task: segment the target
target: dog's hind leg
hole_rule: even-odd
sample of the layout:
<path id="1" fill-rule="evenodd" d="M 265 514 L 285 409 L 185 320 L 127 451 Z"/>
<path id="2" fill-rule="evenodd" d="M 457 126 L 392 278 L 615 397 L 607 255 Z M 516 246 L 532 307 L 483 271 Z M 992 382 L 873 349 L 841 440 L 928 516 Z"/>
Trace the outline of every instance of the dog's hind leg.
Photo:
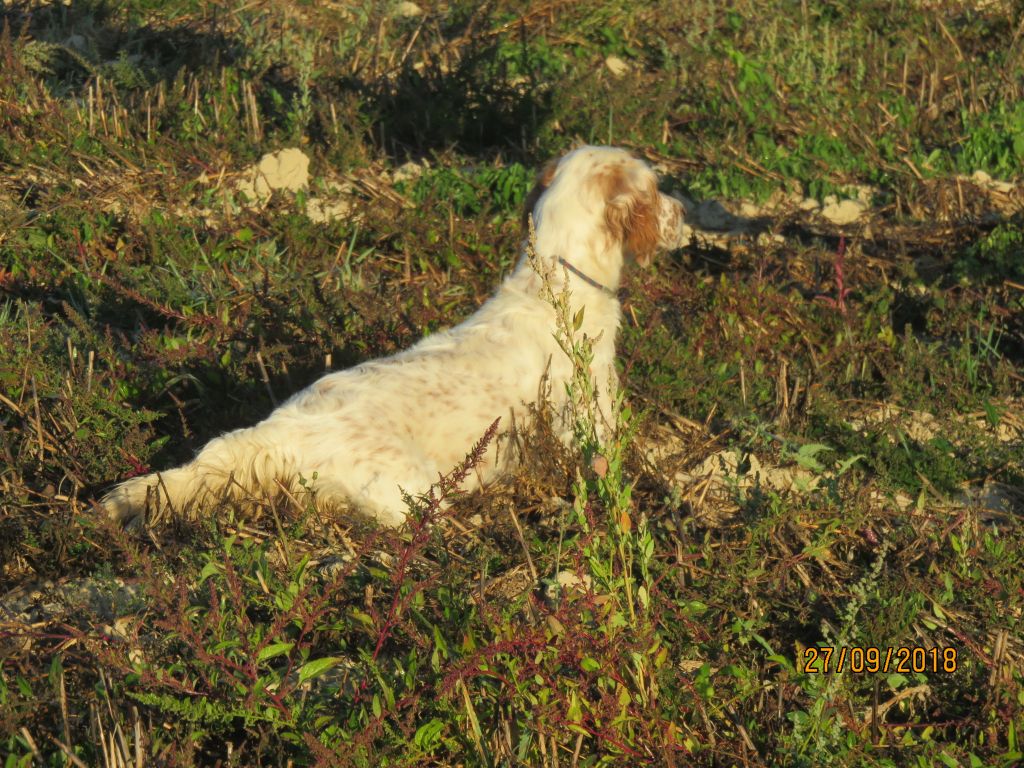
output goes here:
<path id="1" fill-rule="evenodd" d="M 251 428 L 236 430 L 210 441 L 191 462 L 181 467 L 130 479 L 111 490 L 100 502 L 111 518 L 125 526 L 137 526 L 144 522 L 146 511 L 167 508 L 178 513 L 211 497 L 252 491 L 260 487 L 270 487 L 274 479 L 287 473 L 290 462 L 275 430 L 264 424 Z"/>

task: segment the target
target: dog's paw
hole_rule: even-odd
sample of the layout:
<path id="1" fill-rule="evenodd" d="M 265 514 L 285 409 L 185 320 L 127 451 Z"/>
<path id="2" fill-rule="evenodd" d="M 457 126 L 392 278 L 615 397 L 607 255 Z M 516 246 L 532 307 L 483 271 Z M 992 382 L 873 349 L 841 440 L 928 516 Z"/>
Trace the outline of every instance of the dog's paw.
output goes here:
<path id="1" fill-rule="evenodd" d="M 154 489 L 145 481 L 149 479 L 140 477 L 125 482 L 114 488 L 101 499 L 100 504 L 109 518 L 124 529 L 133 530 L 139 530 L 144 526 L 146 519 L 147 499 Z"/>

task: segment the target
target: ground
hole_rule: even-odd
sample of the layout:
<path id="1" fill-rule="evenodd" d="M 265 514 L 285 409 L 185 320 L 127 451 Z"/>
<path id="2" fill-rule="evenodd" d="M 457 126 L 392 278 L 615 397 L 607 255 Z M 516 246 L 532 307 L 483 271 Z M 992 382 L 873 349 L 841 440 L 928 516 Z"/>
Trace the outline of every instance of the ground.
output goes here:
<path id="1" fill-rule="evenodd" d="M 997 765 L 1019 764 L 1024 713 L 1024 186 L 1024 56 L 1019 5 L 1006 2 L 649 2 L 337 3 L 12 2 L 0 7 L 0 747 L 4 765 Z M 474 311 L 518 257 L 520 206 L 538 166 L 583 141 L 628 146 L 660 170 L 663 190 L 687 201 L 690 244 L 628 275 L 620 356 L 624 395 L 617 438 L 598 444 L 587 420 L 586 375 L 577 378 L 577 445 L 559 448 L 544 423 L 522 439 L 523 469 L 483 494 L 459 495 L 459 466 L 426 498 L 410 500 L 411 524 L 395 533 L 317 503 L 302 487 L 159 521 L 139 537 L 109 527 L 94 502 L 115 481 L 181 462 L 220 431 L 253 423 L 317 375 L 400 349 Z"/>

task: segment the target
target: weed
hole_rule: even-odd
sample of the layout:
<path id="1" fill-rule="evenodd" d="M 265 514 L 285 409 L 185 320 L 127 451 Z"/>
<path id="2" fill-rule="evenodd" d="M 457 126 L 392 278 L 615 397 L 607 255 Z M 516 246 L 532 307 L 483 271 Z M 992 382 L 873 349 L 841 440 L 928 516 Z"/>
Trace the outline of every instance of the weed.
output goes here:
<path id="1" fill-rule="evenodd" d="M 959 279 L 988 281 L 1017 280 L 1024 280 L 1024 264 L 1020 257 L 1024 249 L 1024 235 L 1019 222 L 1010 221 L 998 225 L 990 232 L 968 248 L 963 256 L 956 263 L 954 273 Z"/>

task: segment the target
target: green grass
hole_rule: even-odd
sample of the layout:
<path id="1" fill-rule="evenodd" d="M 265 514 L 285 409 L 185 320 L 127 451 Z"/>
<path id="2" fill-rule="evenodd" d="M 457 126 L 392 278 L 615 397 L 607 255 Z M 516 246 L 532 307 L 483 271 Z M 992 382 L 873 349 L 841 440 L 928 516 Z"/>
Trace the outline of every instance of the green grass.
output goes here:
<path id="1" fill-rule="evenodd" d="M 992 192 L 964 178 L 978 171 L 1019 184 L 1024 142 L 1018 19 L 1000 4 L 826 3 L 454 3 L 395 19 L 384 1 L 360 6 L 143 1 L 5 6 L 0 48 L 0 760 L 6 766 L 49 765 L 601 765 L 1012 766 L 1023 760 L 1024 668 L 1021 664 L 1024 554 L 1024 241 L 1018 188 Z M 304 492 L 220 506 L 135 538 L 109 529 L 92 503 L 116 480 L 179 463 L 219 432 L 252 423 L 319 374 L 393 352 L 472 313 L 520 255 L 519 210 L 539 165 L 581 141 L 624 144 L 665 165 L 664 186 L 703 200 L 852 196 L 865 184 L 874 207 L 866 220 L 840 228 L 797 210 L 770 214 L 770 235 L 688 247 L 631 276 L 620 345 L 623 432 L 603 445 L 591 427 L 585 347 L 563 317 L 562 340 L 575 360 L 576 446 L 566 451 L 543 425 L 524 442 L 525 466 L 487 493 L 461 497 L 456 467 L 431 498 L 411 499 L 411 523 L 399 533 L 317 509 Z M 826 647 L 955 649 L 956 671 L 805 671 L 807 652 Z M 300 147 L 311 159 L 311 189 L 246 207 L 235 183 L 246 167 L 281 147 Z M 335 185 L 348 185 L 349 215 L 315 225 L 305 213 Z M 715 486 L 692 474 L 730 455 L 739 465 Z M 412 159 L 424 172 L 392 184 L 390 173 Z M 777 468 L 803 473 L 791 489 L 771 480 Z M 604 62 L 612 55 L 628 65 L 619 77 Z"/>

